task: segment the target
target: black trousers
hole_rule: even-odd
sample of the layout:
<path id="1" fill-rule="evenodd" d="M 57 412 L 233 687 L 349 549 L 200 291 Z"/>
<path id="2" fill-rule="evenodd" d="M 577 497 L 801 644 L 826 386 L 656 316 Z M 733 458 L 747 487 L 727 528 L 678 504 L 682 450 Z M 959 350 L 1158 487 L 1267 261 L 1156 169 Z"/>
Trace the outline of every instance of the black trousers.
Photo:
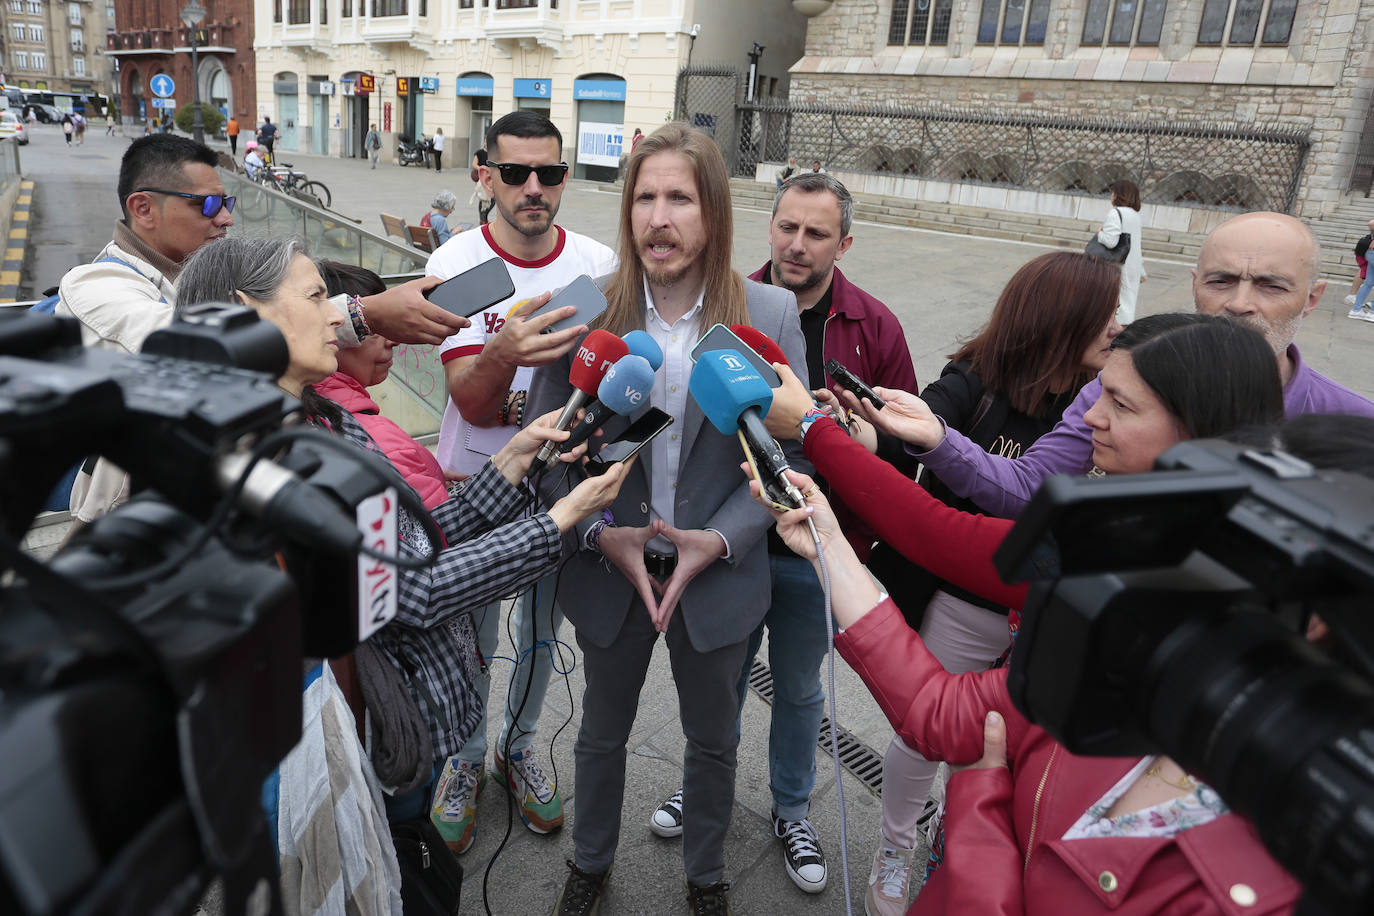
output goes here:
<path id="1" fill-rule="evenodd" d="M 435 172 L 441 171 L 442 150 L 432 150 Z"/>

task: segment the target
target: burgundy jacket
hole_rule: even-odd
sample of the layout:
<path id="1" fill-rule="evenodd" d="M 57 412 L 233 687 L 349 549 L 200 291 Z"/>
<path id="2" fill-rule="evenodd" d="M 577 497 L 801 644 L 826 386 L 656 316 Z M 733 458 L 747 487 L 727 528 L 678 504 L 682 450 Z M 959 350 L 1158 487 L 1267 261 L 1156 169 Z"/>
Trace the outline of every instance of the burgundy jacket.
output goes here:
<path id="1" fill-rule="evenodd" d="M 1292 912 L 1301 886 L 1268 855 L 1251 823 L 1233 812 L 1169 838 L 1100 838 L 1065 841 L 1061 837 L 1137 763 L 1136 759 L 1079 757 L 1068 752 L 1044 730 L 1029 723 L 1011 704 L 1004 669 L 957 675 L 946 673 L 888 598 L 884 602 L 836 637 L 837 649 L 862 678 L 904 741 L 928 758 L 968 764 L 982 757 L 985 712 L 997 709 L 1006 721 L 1008 769 L 969 771 L 953 777 L 949 802 L 948 860 L 914 902 L 908 914 L 978 913 L 1072 916 L 1095 913 L 1138 916 L 1146 914 L 1276 914 Z"/>
<path id="2" fill-rule="evenodd" d="M 825 323 L 823 362 L 833 358 L 869 384 L 916 393 L 919 389 L 904 330 L 896 316 L 882 302 L 851 283 L 837 266 L 833 270 L 831 290 L 831 312 Z M 833 506 L 842 528 L 861 559 L 866 561 L 875 536 L 870 528 L 841 502 Z M 765 262 L 749 279 L 764 283 L 772 262 Z M 800 377 L 806 378 L 806 367 L 794 367 Z M 834 386 L 834 380 L 827 374 L 827 386 Z"/>

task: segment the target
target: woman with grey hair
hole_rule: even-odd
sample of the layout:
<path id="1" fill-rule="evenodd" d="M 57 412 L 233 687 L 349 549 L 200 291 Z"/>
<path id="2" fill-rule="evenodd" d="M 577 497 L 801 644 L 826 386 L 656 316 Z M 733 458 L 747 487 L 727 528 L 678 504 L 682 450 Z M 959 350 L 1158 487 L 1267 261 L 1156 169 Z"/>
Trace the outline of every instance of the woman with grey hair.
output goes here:
<path id="1" fill-rule="evenodd" d="M 431 211 L 427 214 L 428 224 L 435 232 L 439 245 L 445 244 L 458 230 L 449 227 L 448 218 L 456 207 L 458 202 L 455 194 L 447 189 L 437 192 L 432 202 Z"/>

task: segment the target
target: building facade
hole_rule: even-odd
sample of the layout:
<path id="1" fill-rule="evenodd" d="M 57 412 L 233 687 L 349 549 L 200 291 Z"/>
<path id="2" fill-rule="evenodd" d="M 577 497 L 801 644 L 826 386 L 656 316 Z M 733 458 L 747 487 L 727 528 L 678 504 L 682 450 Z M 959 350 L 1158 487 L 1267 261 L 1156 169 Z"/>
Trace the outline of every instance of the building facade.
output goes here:
<path id="1" fill-rule="evenodd" d="M 105 40 L 108 18 L 106 0 L 0 0 L 0 37 L 3 59 L 0 63 L 7 87 L 71 94 L 77 101 L 82 96 L 109 95 L 111 64 L 105 52 Z M 58 107 L 70 109 L 70 99 L 58 99 Z"/>
<path id="2" fill-rule="evenodd" d="M 117 89 L 119 108 L 124 118 L 133 123 L 145 123 L 164 111 L 170 114 L 193 100 L 191 34 L 180 18 L 184 0 L 114 0 L 116 27 L 103 38 L 106 53 L 118 60 Z M 200 99 L 249 126 L 256 110 L 254 22 L 251 0 L 201 0 L 207 12 L 197 31 L 198 81 Z M 161 74 L 171 77 L 176 88 L 167 101 L 159 100 L 151 87 L 153 78 Z"/>
<path id="3" fill-rule="evenodd" d="M 754 42 L 765 48 L 757 66 L 762 91 L 785 91 L 789 68 L 802 54 L 806 22 L 788 0 L 419 0 L 260 0 L 257 8 L 258 120 L 269 115 L 281 128 L 281 147 L 347 157 L 362 157 L 365 132 L 376 123 L 391 151 L 398 135 L 431 135 L 440 127 L 448 139 L 446 156 L 456 167 L 467 162 L 492 119 L 518 107 L 543 111 L 559 126 L 575 177 L 612 177 L 622 149 L 636 126 L 647 133 L 671 118 L 677 73 L 689 61 L 728 61 L 745 65 Z"/>
<path id="4" fill-rule="evenodd" d="M 825 10 L 809 21 L 806 54 L 792 69 L 792 102 L 857 107 L 899 104 L 989 112 L 1015 117 L 1062 117 L 1152 123 L 1251 125 L 1306 131 L 1312 145 L 1301 170 L 1293 212 L 1316 218 L 1338 205 L 1355 181 L 1370 107 L 1374 8 L 1370 0 L 1036 0 L 820 0 Z M 1207 194 L 1206 163 L 1200 163 L 1195 187 L 1182 177 L 1167 191 L 1179 202 L 1196 201 Z M 1143 163 L 1116 163 L 1128 173 Z"/>

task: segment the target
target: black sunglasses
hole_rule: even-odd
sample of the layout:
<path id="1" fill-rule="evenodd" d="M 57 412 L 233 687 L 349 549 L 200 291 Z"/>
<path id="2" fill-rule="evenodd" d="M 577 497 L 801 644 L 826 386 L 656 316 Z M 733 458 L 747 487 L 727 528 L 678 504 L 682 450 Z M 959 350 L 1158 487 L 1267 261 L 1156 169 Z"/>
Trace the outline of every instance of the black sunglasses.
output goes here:
<path id="1" fill-rule="evenodd" d="M 226 209 L 232 214 L 236 201 L 236 197 L 215 194 L 205 195 L 200 195 L 183 192 L 152 188 L 141 188 L 136 192 L 143 193 L 156 193 L 185 198 L 200 203 L 202 215 L 208 218 L 212 218 L 218 214 L 221 209 Z"/>
<path id="2" fill-rule="evenodd" d="M 504 184 L 512 186 L 524 186 L 532 172 L 536 174 L 540 185 L 547 187 L 553 187 L 562 183 L 570 166 L 564 163 L 539 166 L 531 166 L 522 164 L 493 162 L 489 161 L 487 165 L 498 170 Z"/>

